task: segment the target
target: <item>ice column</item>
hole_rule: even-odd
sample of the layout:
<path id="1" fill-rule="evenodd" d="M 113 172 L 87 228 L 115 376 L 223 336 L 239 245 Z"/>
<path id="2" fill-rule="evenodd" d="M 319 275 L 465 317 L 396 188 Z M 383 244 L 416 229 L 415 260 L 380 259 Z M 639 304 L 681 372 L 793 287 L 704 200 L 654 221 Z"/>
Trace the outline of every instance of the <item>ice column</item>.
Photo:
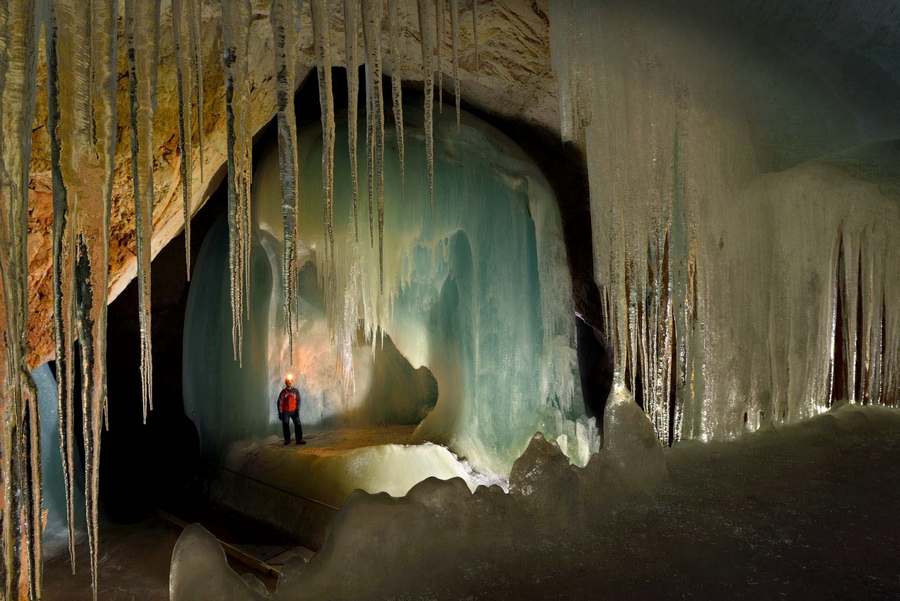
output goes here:
<path id="1" fill-rule="evenodd" d="M 427 178 L 427 195 L 430 206 L 434 206 L 434 148 L 433 125 L 434 85 L 434 41 L 431 25 L 435 20 L 433 5 L 429 0 L 417 0 L 418 4 L 419 21 L 420 27 L 423 69 L 425 121 L 424 125 L 425 133 L 425 143 Z"/>

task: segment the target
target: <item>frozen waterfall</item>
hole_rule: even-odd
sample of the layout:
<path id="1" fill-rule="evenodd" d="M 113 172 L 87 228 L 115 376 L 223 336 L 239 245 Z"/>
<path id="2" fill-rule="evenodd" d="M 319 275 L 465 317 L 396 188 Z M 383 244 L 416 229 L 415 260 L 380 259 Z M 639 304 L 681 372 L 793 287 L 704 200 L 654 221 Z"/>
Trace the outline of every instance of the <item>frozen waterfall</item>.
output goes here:
<path id="1" fill-rule="evenodd" d="M 251 318 L 246 327 L 243 369 L 234 362 L 229 347 L 228 290 L 221 276 L 227 265 L 227 237 L 223 222 L 211 231 L 198 258 L 186 314 L 184 386 L 186 409 L 199 428 L 205 450 L 222 453 L 231 442 L 265 436 L 279 430 L 274 403 L 284 373 L 295 372 L 303 399 L 301 421 L 314 427 L 363 419 L 369 423 L 397 423 L 397 414 L 424 416 L 413 439 L 444 444 L 478 469 L 505 474 L 537 430 L 559 443 L 573 462 L 583 465 L 598 444 L 595 426 L 585 416 L 578 377 L 570 280 L 558 211 L 552 192 L 537 167 L 505 136 L 466 113 L 457 132 L 455 115 L 435 118 L 435 200 L 429 203 L 422 110 L 406 106 L 405 193 L 401 194 L 400 164 L 395 152 L 384 153 L 384 292 L 379 291 L 379 246 L 355 241 L 347 149 L 346 120 L 338 122 L 334 194 L 334 256 L 327 259 L 328 235 L 322 223 L 321 170 L 304 169 L 300 185 L 304 201 L 299 214 L 301 264 L 299 324 L 291 355 L 284 331 L 280 287 L 282 235 L 277 153 L 273 147 L 262 154 L 253 177 L 254 196 Z M 418 401 L 398 384 L 373 398 L 379 352 L 390 342 L 414 368 L 427 367 L 437 381 L 437 405 L 408 408 Z M 300 135 L 300 162 L 309 165 L 320 161 L 322 136 L 311 127 Z M 395 129 L 389 123 L 385 131 L 385 148 L 395 149 Z"/>

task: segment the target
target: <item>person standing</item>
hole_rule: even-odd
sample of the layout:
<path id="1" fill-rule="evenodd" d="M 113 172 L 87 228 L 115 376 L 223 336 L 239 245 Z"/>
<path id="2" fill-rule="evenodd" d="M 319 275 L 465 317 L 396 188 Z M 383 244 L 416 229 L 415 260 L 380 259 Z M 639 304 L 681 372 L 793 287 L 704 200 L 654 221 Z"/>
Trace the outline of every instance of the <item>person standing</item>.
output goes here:
<path id="1" fill-rule="evenodd" d="M 294 379 L 292 374 L 287 374 L 284 381 L 285 386 L 281 391 L 276 402 L 279 418 L 282 424 L 284 439 L 284 445 L 290 444 L 291 438 L 290 422 L 293 421 L 296 441 L 298 445 L 307 444 L 303 437 L 302 426 L 299 419 L 299 412 L 301 400 L 300 393 L 293 385 Z"/>

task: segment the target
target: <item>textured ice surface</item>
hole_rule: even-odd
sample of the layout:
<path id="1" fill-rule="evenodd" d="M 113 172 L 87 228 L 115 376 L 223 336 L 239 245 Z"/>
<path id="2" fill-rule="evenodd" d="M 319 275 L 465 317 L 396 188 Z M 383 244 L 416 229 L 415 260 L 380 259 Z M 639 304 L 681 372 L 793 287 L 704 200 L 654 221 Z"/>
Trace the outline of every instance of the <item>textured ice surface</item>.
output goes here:
<path id="1" fill-rule="evenodd" d="M 576 463 L 584 464 L 597 442 L 594 424 L 585 418 L 577 372 L 570 282 L 556 201 L 541 174 L 514 145 L 494 130 L 465 113 L 458 133 L 454 115 L 437 120 L 436 164 L 443 173 L 433 210 L 427 200 L 427 172 L 421 153 L 423 141 L 421 112 L 408 106 L 406 194 L 400 192 L 399 165 L 393 153 L 385 153 L 384 294 L 379 294 L 379 255 L 366 241 L 355 245 L 351 214 L 352 195 L 345 148 L 336 152 L 334 293 L 321 289 L 328 235 L 322 225 L 321 173 L 305 169 L 300 186 L 307 199 L 300 211 L 302 262 L 307 263 L 300 284 L 301 322 L 291 357 L 284 335 L 277 297 L 281 238 L 276 153 L 261 156 L 254 180 L 255 214 L 252 323 L 248 328 L 244 370 L 239 370 L 223 349 L 223 230 L 214 229 L 201 250 L 188 304 L 185 333 L 185 408 L 198 426 L 206 449 L 223 449 L 234 440 L 263 436 L 279 430 L 273 403 L 285 372 L 293 371 L 304 399 L 300 418 L 309 425 L 345 420 L 361 406 L 370 392 L 373 349 L 380 348 L 383 330 L 415 369 L 425 365 L 438 381 L 438 403 L 417 429 L 416 440 L 444 443 L 479 469 L 505 474 L 538 429 L 559 442 Z M 319 160 L 322 136 L 311 128 L 301 136 L 301 162 L 311 165 Z M 370 423 L 392 423 L 385 404 L 381 418 L 369 412 Z M 393 142 L 393 129 L 388 127 L 385 140 Z"/>
<path id="2" fill-rule="evenodd" d="M 858 99 L 814 75 L 795 54 L 782 50 L 794 41 L 780 38 L 780 26 L 792 30 L 792 9 L 762 24 L 747 22 L 748 38 L 726 31 L 705 16 L 717 3 L 689 2 L 710 8 L 692 19 L 663 2 L 594 2 L 590 0 L 555 0 L 550 4 L 553 63 L 559 82 L 563 136 L 583 142 L 589 171 L 596 279 L 601 291 L 613 351 L 616 383 L 643 392 L 644 406 L 662 440 L 727 438 L 764 425 L 809 417 L 825 410 L 834 397 L 875 404 L 896 402 L 900 387 L 900 211 L 895 144 L 836 152 L 880 135 L 859 117 Z M 825 65 L 817 73 L 834 71 Z"/>
<path id="3" fill-rule="evenodd" d="M 702 589 L 704 598 L 756 599 L 795 598 L 896 598 L 898 591 L 892 552 L 900 540 L 900 533 L 884 526 L 895 523 L 897 490 L 883 484 L 884 471 L 898 473 L 892 458 L 900 448 L 900 411 L 877 407 L 845 406 L 800 424 L 762 430 L 735 441 L 700 443 L 686 442 L 664 452 L 670 477 L 637 494 L 622 486 L 625 474 L 603 449 L 583 469 L 572 466 L 551 441 L 536 436 L 512 471 L 510 495 L 495 488 L 481 488 L 473 495 L 462 480 L 425 480 L 400 499 L 356 492 L 338 515 L 323 549 L 308 563 L 287 568 L 272 597 L 281 600 L 479 600 L 644 598 L 681 600 Z M 173 564 L 172 585 L 222 552 L 210 549 L 192 556 L 179 553 Z M 834 553 L 834 540 L 840 540 L 845 553 Z M 172 601 L 204 598 L 172 595 Z M 871 519 L 859 519 L 860 510 Z"/>

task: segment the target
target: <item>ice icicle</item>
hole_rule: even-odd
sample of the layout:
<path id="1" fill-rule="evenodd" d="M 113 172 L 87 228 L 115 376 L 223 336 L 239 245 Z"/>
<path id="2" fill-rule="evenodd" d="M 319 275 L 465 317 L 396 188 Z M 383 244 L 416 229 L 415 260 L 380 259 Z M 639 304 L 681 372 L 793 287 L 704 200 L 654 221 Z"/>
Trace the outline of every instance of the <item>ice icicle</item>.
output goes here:
<path id="1" fill-rule="evenodd" d="M 298 255 L 297 244 L 299 240 L 298 224 L 299 202 L 299 167 L 297 157 L 297 130 L 294 103 L 295 82 L 294 77 L 295 70 L 293 49 L 295 4 L 292 0 L 271 0 L 270 20 L 275 48 L 275 69 L 277 81 L 277 113 L 279 170 L 281 186 L 281 208 L 283 228 L 282 284 L 282 296 L 289 349 L 289 356 L 293 358 L 293 334 L 297 304 L 296 296 L 298 284 Z"/>
<path id="2" fill-rule="evenodd" d="M 435 20 L 433 3 L 429 0 L 417 0 L 418 6 L 422 53 L 424 88 L 424 95 L 426 163 L 426 175 L 429 203 L 433 208 L 434 200 L 434 151 L 433 128 L 434 80 L 434 64 L 433 59 L 434 51 L 433 24 Z"/>
<path id="3" fill-rule="evenodd" d="M 185 13 L 183 0 L 172 0 L 172 17 L 175 53 L 178 106 L 178 118 L 180 165 L 183 210 L 186 278 L 190 281 L 191 265 L 191 242 L 190 238 L 192 182 L 193 163 L 192 140 L 192 124 L 191 105 L 193 97 L 193 83 L 192 62 L 189 58 L 192 52 L 191 41 L 188 36 L 187 45 L 182 30 Z"/>
<path id="4" fill-rule="evenodd" d="M 187 10 L 189 43 L 191 60 L 191 69 L 194 79 L 193 87 L 196 93 L 197 105 L 198 150 L 200 181 L 204 182 L 204 109 L 202 44 L 201 40 L 202 0 L 184 0 Z M 193 131 L 193 123 L 190 130 Z"/>
<path id="5" fill-rule="evenodd" d="M 436 67 L 438 82 L 438 107 L 441 114 L 443 107 L 443 69 L 442 56 L 444 32 L 444 6 L 445 0 L 435 0 L 436 10 L 435 28 L 436 30 Z"/>
<path id="6" fill-rule="evenodd" d="M 460 96 L 459 63 L 459 39 L 460 35 L 459 12 L 459 0 L 450 0 L 451 16 L 452 46 L 452 65 L 454 82 L 457 130 L 460 126 L 460 111 L 461 107 Z"/>
<path id="7" fill-rule="evenodd" d="M 15 599 L 20 577 L 25 584 L 28 598 L 40 598 L 40 531 L 41 504 L 39 441 L 36 400 L 27 365 L 28 263 L 27 243 L 28 187 L 35 94 L 37 43 L 39 21 L 38 4 L 33 0 L 11 0 L 0 4 L 0 289 L 0 329 L 4 334 L 0 340 L 0 458 L 2 544 L 6 599 Z"/>
<path id="8" fill-rule="evenodd" d="M 249 106 L 249 85 L 247 48 L 252 11 L 249 0 L 222 0 L 223 28 L 223 61 L 225 72 L 227 133 L 229 253 L 233 356 L 241 364 L 242 358 L 243 322 L 249 312 L 250 202 L 250 191 L 252 172 L 252 148 L 247 117 Z"/>
<path id="9" fill-rule="evenodd" d="M 53 153 L 55 176 L 61 175 L 65 190 L 55 182 L 54 216 L 66 219 L 54 227 L 58 229 L 60 280 L 74 284 L 63 285 L 56 304 L 62 315 L 57 324 L 57 335 L 61 324 L 63 331 L 56 344 L 63 350 L 66 384 L 65 415 L 61 414 L 61 442 L 71 487 L 73 356 L 72 352 L 73 326 L 80 344 L 82 418 L 84 449 L 86 518 L 93 592 L 95 599 L 99 588 L 99 542 L 98 503 L 100 439 L 106 405 L 106 306 L 108 283 L 108 241 L 116 140 L 116 91 L 117 87 L 116 42 L 117 2 L 110 0 L 85 3 L 74 0 L 60 0 L 56 5 L 55 51 L 52 56 L 55 80 L 50 98 L 52 113 L 59 109 L 57 151 Z M 155 29 L 157 22 L 151 19 L 145 23 L 149 29 Z M 91 48 L 87 53 L 77 53 L 76 48 Z"/>
<path id="10" fill-rule="evenodd" d="M 367 107 L 372 116 L 371 122 L 372 140 L 369 147 L 370 151 L 371 170 L 374 169 L 374 197 L 377 203 L 379 256 L 379 291 L 383 292 L 384 269 L 383 260 L 384 216 L 384 111 L 383 105 L 381 33 L 383 18 L 383 3 L 379 0 L 364 0 L 364 29 L 367 59 L 366 67 L 369 102 Z"/>
<path id="11" fill-rule="evenodd" d="M 324 213 L 324 222 L 326 233 L 326 250 L 327 264 L 326 285 L 329 290 L 328 282 L 333 280 L 335 267 L 334 254 L 334 228 L 333 189 L 335 129 L 332 84 L 330 39 L 327 0 L 310 0 L 311 7 L 316 50 L 320 104 L 322 111 L 323 147 L 323 193 L 325 202 Z M 327 290 L 325 299 L 329 298 Z"/>
<path id="12" fill-rule="evenodd" d="M 48 129 L 50 142 L 53 206 L 52 247 L 53 315 L 57 373 L 57 407 L 61 457 L 62 457 L 70 563 L 73 573 L 75 568 L 75 549 L 73 480 L 74 470 L 74 447 L 73 374 L 72 370 L 73 352 L 72 316 L 73 280 L 73 268 L 69 261 L 67 237 L 71 227 L 68 222 L 66 193 L 60 163 L 60 141 L 58 136 L 59 102 L 57 71 L 57 28 L 55 14 L 55 8 L 52 4 L 47 16 L 45 45 L 48 67 Z"/>
<path id="13" fill-rule="evenodd" d="M 401 179 L 401 195 L 405 186 L 405 160 L 402 95 L 402 80 L 401 73 L 399 7 L 399 0 L 390 0 L 389 15 L 389 27 L 390 49 L 392 64 L 392 90 L 393 112 Z"/>
<path id="14" fill-rule="evenodd" d="M 136 229 L 135 233 L 136 245 L 139 298 L 142 396 L 144 421 L 152 405 L 151 288 L 151 259 L 152 215 L 154 200 L 153 173 L 153 120 L 155 92 L 152 87 L 155 77 L 158 40 L 158 0 L 145 2 L 125 0 L 126 32 L 128 47 L 131 133 L 131 150 Z"/>
<path id="15" fill-rule="evenodd" d="M 472 22 L 473 40 L 474 50 L 475 70 L 478 71 L 480 67 L 478 39 L 478 4 L 479 0 L 472 0 Z"/>
<path id="16" fill-rule="evenodd" d="M 352 213 L 355 241 L 359 241 L 359 225 L 358 208 L 359 192 L 357 152 L 357 136 L 359 83 L 358 72 L 358 19 L 359 5 L 357 0 L 344 0 L 345 53 L 348 93 L 348 139 L 352 194 Z"/>

